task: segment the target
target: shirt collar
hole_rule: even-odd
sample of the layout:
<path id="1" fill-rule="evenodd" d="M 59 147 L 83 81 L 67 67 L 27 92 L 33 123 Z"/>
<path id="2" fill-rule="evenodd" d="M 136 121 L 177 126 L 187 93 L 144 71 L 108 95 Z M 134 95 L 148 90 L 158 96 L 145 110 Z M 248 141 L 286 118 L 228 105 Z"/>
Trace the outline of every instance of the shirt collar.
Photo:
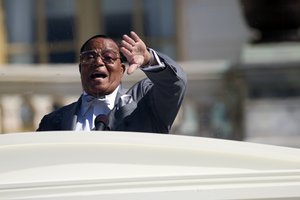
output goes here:
<path id="1" fill-rule="evenodd" d="M 110 110 L 112 110 L 114 106 L 116 97 L 119 89 L 120 87 L 120 85 L 110 94 L 102 96 L 99 98 L 97 99 L 105 100 L 106 103 Z M 84 91 L 83 91 L 83 95 L 89 95 Z"/>

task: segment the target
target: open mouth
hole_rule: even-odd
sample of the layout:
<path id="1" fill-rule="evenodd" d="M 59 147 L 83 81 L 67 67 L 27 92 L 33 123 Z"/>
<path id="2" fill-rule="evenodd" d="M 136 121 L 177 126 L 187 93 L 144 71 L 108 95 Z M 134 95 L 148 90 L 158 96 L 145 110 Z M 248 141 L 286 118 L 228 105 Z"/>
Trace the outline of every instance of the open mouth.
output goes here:
<path id="1" fill-rule="evenodd" d="M 94 72 L 96 73 L 91 74 L 91 78 L 93 79 L 100 78 L 105 78 L 108 76 L 106 74 L 98 72 Z"/>

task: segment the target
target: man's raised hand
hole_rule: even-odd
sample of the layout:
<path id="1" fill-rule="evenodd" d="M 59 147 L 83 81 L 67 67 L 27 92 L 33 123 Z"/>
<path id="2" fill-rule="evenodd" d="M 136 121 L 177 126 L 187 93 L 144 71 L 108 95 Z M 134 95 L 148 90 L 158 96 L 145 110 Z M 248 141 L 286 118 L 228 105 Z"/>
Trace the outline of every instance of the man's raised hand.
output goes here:
<path id="1" fill-rule="evenodd" d="M 126 58 L 128 62 L 129 66 L 127 70 L 127 74 L 132 74 L 136 69 L 145 65 L 150 62 L 151 56 L 151 55 L 147 48 L 145 44 L 139 37 L 135 32 L 131 31 L 130 36 L 126 35 L 123 36 L 123 39 L 121 43 L 122 46 L 120 50 Z"/>

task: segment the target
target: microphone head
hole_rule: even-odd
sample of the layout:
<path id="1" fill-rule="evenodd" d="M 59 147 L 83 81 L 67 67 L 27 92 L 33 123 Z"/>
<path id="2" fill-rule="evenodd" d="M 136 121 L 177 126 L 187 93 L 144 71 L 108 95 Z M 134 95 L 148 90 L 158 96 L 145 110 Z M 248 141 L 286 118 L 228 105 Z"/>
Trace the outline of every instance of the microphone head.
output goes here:
<path id="1" fill-rule="evenodd" d="M 107 126 L 109 122 L 108 117 L 106 115 L 102 114 L 101 114 L 96 117 L 94 122 L 96 123 L 94 124 L 103 123 Z"/>
<path id="2" fill-rule="evenodd" d="M 95 119 L 94 123 L 95 127 L 95 130 L 110 130 L 109 126 L 108 125 L 109 121 L 107 116 L 102 114 L 98 115 Z"/>

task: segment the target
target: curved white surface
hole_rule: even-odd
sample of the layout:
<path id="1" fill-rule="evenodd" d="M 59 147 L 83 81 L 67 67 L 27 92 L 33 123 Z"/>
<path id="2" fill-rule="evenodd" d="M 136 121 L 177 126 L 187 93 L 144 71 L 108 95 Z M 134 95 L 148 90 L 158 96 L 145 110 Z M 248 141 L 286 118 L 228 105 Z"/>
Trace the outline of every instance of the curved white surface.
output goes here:
<path id="1" fill-rule="evenodd" d="M 200 199 L 300 199 L 300 149 L 208 138 L 142 133 L 112 132 L 60 132 L 22 133 L 0 135 L 0 199 L 98 199 L 102 198 L 109 199 Z"/>

